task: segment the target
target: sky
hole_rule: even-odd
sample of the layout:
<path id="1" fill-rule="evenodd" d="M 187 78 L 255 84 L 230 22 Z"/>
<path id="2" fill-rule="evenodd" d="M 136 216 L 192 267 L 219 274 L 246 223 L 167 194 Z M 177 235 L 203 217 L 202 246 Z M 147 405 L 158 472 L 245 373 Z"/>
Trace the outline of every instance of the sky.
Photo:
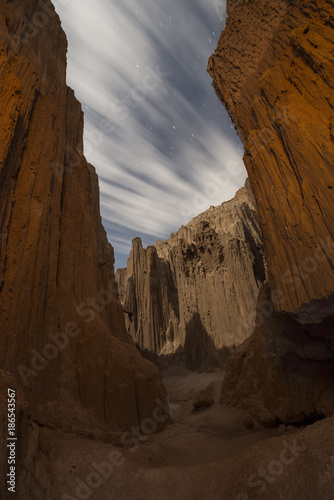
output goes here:
<path id="1" fill-rule="evenodd" d="M 243 149 L 225 109 L 216 96 L 211 79 L 206 70 L 209 56 L 214 52 L 226 19 L 225 0 L 103 0 L 55 0 L 54 3 L 69 43 L 67 82 L 82 104 L 85 120 L 84 149 L 87 160 L 94 165 L 99 176 L 102 219 L 109 239 L 115 250 L 116 268 L 125 266 L 130 252 L 132 239 L 140 235 L 144 246 L 166 238 L 201 212 L 232 198 L 237 190 L 244 184 L 246 173 L 242 160 Z"/>

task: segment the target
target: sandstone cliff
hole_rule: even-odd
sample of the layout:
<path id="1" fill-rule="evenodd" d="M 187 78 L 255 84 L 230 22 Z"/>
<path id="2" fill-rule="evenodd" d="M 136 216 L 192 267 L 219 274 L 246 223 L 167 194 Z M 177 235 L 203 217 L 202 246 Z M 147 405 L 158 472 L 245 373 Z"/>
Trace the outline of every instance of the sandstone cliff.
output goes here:
<path id="1" fill-rule="evenodd" d="M 213 207 L 198 216 L 165 241 L 158 241 L 144 250 L 139 238 L 134 240 L 127 268 L 117 270 L 116 277 L 119 287 L 120 298 L 128 315 L 127 324 L 129 333 L 142 350 L 166 358 L 184 362 L 190 370 L 209 370 L 216 366 L 221 366 L 229 350 L 244 341 L 252 332 L 254 327 L 256 302 L 259 288 L 265 278 L 262 238 L 257 218 L 255 202 L 247 181 L 245 187 L 239 190 L 234 199 L 217 207 Z"/>
<path id="2" fill-rule="evenodd" d="M 110 430 L 123 429 L 152 414 L 155 397 L 165 397 L 157 370 L 139 356 L 128 340 L 121 305 L 114 297 L 113 255 L 100 222 L 96 174 L 82 155 L 82 117 L 79 105 L 65 83 L 65 38 L 49 1 L 0 0 L 0 211 L 1 215 L 0 290 L 0 436 L 0 497 L 6 499 L 5 486 L 7 419 L 7 387 L 17 390 L 17 422 L 19 434 L 17 462 L 20 466 L 17 498 L 24 500 L 71 498 L 159 499 L 228 498 L 246 500 L 250 498 L 322 500 L 333 499 L 333 417 L 289 434 L 260 443 L 220 461 L 178 467 L 164 459 L 165 452 L 140 448 L 142 455 L 112 448 Z M 218 93 L 228 107 L 246 147 L 246 163 L 259 208 L 269 266 L 269 285 L 261 286 L 254 333 L 230 356 L 222 401 L 246 406 L 264 423 L 310 420 L 333 413 L 333 315 L 329 298 L 333 292 L 332 267 L 332 122 L 333 97 L 332 93 L 333 5 L 326 1 L 287 2 L 234 0 L 230 2 L 227 29 L 210 64 Z M 183 243 L 177 238 L 144 251 L 136 240 L 134 246 L 147 275 L 147 298 L 162 304 L 159 318 L 150 320 L 153 326 L 179 324 L 174 318 L 182 309 L 173 282 L 170 254 L 193 261 L 195 267 L 183 266 L 190 284 L 198 286 L 202 303 L 207 305 L 204 275 L 215 285 L 207 270 L 226 258 L 226 249 L 221 242 L 221 224 L 213 215 L 200 220 L 199 228 L 181 228 Z M 230 247 L 232 257 L 243 253 L 252 240 L 242 223 L 232 224 L 242 245 Z M 125 271 L 119 275 L 120 287 L 125 289 L 138 323 L 144 324 L 130 299 L 138 298 Z M 121 459 L 110 477 L 98 475 L 93 465 L 109 464 L 112 452 Z M 257 280 L 254 270 L 255 259 L 248 257 L 245 262 L 256 292 L 264 276 Z M 196 308 L 202 333 L 211 324 Z M 235 222 L 244 217 L 240 208 L 230 216 Z M 145 336 L 159 347 L 163 336 Z M 170 328 L 168 339 L 174 350 L 175 335 Z M 89 481 L 94 473 L 101 485 Z M 262 255 L 258 247 L 252 256 Z M 225 275 L 214 267 L 221 279 Z M 190 455 L 187 447 L 181 455 Z"/>
<path id="3" fill-rule="evenodd" d="M 83 114 L 72 90 L 67 88 L 65 79 L 67 42 L 52 4 L 47 0 L 42 2 L 18 0 L 12 3 L 0 0 L 0 234 L 0 365 L 3 383 L 1 397 L 7 396 L 7 379 L 19 391 L 27 424 L 33 420 L 39 425 L 91 433 L 97 429 L 105 431 L 125 429 L 151 415 L 156 405 L 155 398 L 165 398 L 165 392 L 157 369 L 139 355 L 135 347 L 129 343 L 121 304 L 115 299 L 114 262 L 113 250 L 107 240 L 100 218 L 98 180 L 94 169 L 83 157 Z"/>
<path id="4" fill-rule="evenodd" d="M 333 174 L 334 153 L 333 140 L 333 86 L 334 68 L 332 62 L 333 38 L 333 4 L 329 1 L 258 1 L 239 0 L 235 2 L 229 0 L 227 25 L 220 39 L 215 54 L 210 58 L 208 69 L 213 78 L 216 91 L 227 109 L 245 146 L 244 159 L 258 207 L 260 221 L 264 239 L 269 278 L 273 290 L 278 289 L 284 296 L 276 309 L 295 313 L 304 321 L 319 321 L 333 311 L 333 265 L 334 257 L 333 240 L 334 216 L 333 207 L 334 197 Z"/>
<path id="5" fill-rule="evenodd" d="M 241 0 L 228 2 L 228 19 L 215 53 L 209 60 L 208 71 L 212 75 L 216 92 L 228 111 L 245 146 L 244 159 L 258 207 L 260 224 L 263 234 L 271 293 L 264 289 L 259 303 L 255 334 L 230 359 L 222 395 L 222 401 L 250 407 L 259 418 L 265 421 L 297 421 L 329 415 L 334 412 L 334 395 L 332 385 L 334 370 L 334 323 L 333 319 L 334 263 L 333 223 L 334 181 L 333 109 L 334 105 L 333 80 L 334 74 L 333 57 L 334 41 L 333 22 L 334 10 L 332 2 L 322 0 L 301 2 L 261 0 L 257 2 Z"/>

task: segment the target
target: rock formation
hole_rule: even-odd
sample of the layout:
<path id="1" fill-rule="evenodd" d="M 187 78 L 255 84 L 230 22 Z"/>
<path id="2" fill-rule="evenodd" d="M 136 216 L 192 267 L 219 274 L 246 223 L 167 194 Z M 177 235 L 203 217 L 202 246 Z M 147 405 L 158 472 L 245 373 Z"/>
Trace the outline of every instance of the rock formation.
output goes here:
<path id="1" fill-rule="evenodd" d="M 273 290 L 279 289 L 285 298 L 277 305 L 277 310 L 295 313 L 303 321 L 319 321 L 333 311 L 333 257 L 334 197 L 333 174 L 334 151 L 333 144 L 333 66 L 332 62 L 333 32 L 332 26 L 333 4 L 328 1 L 291 2 L 284 0 L 274 2 L 263 0 L 256 2 L 241 0 L 228 3 L 228 19 L 216 51 L 209 61 L 208 69 L 214 80 L 215 89 L 228 111 L 245 146 L 244 159 L 257 203 L 264 240 L 270 283 Z"/>
<path id="2" fill-rule="evenodd" d="M 239 190 L 234 199 L 216 207 L 212 207 L 195 218 L 165 241 L 158 241 L 144 250 L 139 237 L 134 240 L 127 268 L 117 270 L 116 277 L 119 287 L 120 298 L 128 315 L 127 323 L 129 333 L 142 350 L 164 358 L 168 355 L 174 360 L 183 361 L 190 370 L 208 370 L 221 365 L 229 350 L 244 341 L 252 332 L 254 328 L 256 302 L 259 288 L 265 279 L 265 267 L 263 255 L 262 238 L 257 218 L 255 202 L 247 181 L 245 187 Z"/>
<path id="3" fill-rule="evenodd" d="M 268 283 L 263 283 L 265 276 L 260 229 L 255 216 L 255 205 L 246 187 L 234 199 L 199 216 L 168 239 L 144 250 L 136 239 L 127 269 L 119 272 L 117 279 L 128 317 L 126 326 L 122 305 L 117 299 L 113 252 L 100 221 L 97 173 L 83 156 L 81 108 L 65 81 L 66 40 L 50 0 L 0 0 L 0 437 L 0 497 L 6 499 L 14 496 L 6 490 L 7 453 L 7 389 L 16 390 L 17 495 L 18 500 L 88 498 L 94 491 L 94 498 L 222 499 L 278 498 L 333 499 L 333 417 L 327 418 L 287 435 L 267 440 L 221 461 L 176 468 L 146 449 L 136 457 L 128 448 L 119 452 L 111 443 L 124 429 L 138 446 L 167 419 L 159 414 L 166 396 L 157 368 L 141 357 L 127 334 L 127 326 L 139 345 L 158 354 L 175 353 L 180 346 L 189 369 L 208 369 L 215 361 L 216 350 L 240 344 L 255 326 L 254 332 L 230 355 L 222 393 L 222 402 L 242 406 L 264 424 L 309 422 L 334 414 L 333 201 L 333 5 L 331 1 L 229 0 L 227 27 L 209 64 L 217 93 L 232 117 L 245 146 L 245 161 L 258 208 L 268 266 Z M 115 465 L 112 476 L 105 477 L 106 466 Z M 256 318 L 252 315 L 259 288 Z"/>
<path id="4" fill-rule="evenodd" d="M 17 424 L 24 433 L 32 424 L 89 433 L 125 429 L 152 415 L 156 398 L 166 398 L 157 368 L 140 356 L 127 337 L 122 306 L 115 298 L 114 263 L 113 250 L 107 240 L 100 218 L 98 180 L 94 169 L 83 157 L 83 115 L 80 106 L 65 81 L 67 41 L 50 0 L 1 2 L 0 7 L 0 231 L 0 340 L 1 398 L 7 398 L 7 384 L 17 389 L 20 400 Z M 6 413 L 1 413 L 1 431 L 6 435 Z M 0 457 L 4 458 L 6 441 L 2 440 Z M 2 461 L 1 470 L 6 470 Z"/>
<path id="5" fill-rule="evenodd" d="M 259 300 L 255 333 L 230 359 L 222 395 L 223 401 L 251 407 L 260 420 L 268 422 L 278 421 L 289 422 L 321 417 L 334 413 L 334 395 L 332 383 L 334 372 L 334 275 L 333 208 L 334 202 L 333 87 L 334 67 L 332 61 L 334 42 L 333 22 L 334 10 L 332 2 L 324 0 L 300 2 L 261 0 L 257 2 L 240 0 L 228 2 L 228 20 L 215 53 L 209 60 L 208 71 L 212 75 L 216 92 L 228 111 L 245 146 L 244 159 L 257 203 L 264 244 L 271 293 L 265 286 Z"/>

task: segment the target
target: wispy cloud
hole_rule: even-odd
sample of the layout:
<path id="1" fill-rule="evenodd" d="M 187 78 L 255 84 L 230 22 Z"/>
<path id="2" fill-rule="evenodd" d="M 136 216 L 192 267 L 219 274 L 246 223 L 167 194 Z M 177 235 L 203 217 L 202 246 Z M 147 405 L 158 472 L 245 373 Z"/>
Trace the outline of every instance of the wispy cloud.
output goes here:
<path id="1" fill-rule="evenodd" d="M 69 42 L 68 69 L 68 82 L 82 103 L 85 114 L 85 152 L 88 159 L 97 169 L 100 179 L 102 216 L 109 238 L 115 249 L 117 266 L 125 265 L 132 237 L 140 235 L 144 244 L 150 244 L 158 238 L 164 238 L 202 210 L 231 198 L 244 181 L 247 174 L 241 164 L 242 148 L 225 111 L 215 95 L 206 69 L 208 57 L 214 50 L 223 25 L 224 2 L 197 0 L 172 0 L 167 4 L 162 0 L 126 0 L 94 0 L 70 0 L 57 7 Z M 219 185 L 220 189 L 208 189 L 213 182 L 211 174 L 223 173 L 232 162 L 240 167 L 229 176 L 229 182 Z"/>

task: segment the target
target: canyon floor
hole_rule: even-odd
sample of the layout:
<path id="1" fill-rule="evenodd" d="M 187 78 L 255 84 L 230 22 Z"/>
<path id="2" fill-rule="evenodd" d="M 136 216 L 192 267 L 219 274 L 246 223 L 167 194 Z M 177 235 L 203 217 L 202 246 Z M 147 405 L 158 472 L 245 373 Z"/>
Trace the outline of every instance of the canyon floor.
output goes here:
<path id="1" fill-rule="evenodd" d="M 173 421 L 164 430 L 151 435 L 135 446 L 120 446 L 120 435 L 104 434 L 69 433 L 40 426 L 38 430 L 38 437 L 28 446 L 32 453 L 38 451 L 37 461 L 33 465 L 33 476 L 29 477 L 31 466 L 19 489 L 26 493 L 24 498 L 42 498 L 46 500 L 73 500 L 77 499 L 108 500 L 255 500 L 297 500 L 334 500 L 334 491 L 333 418 L 324 419 L 302 428 L 281 426 L 277 428 L 265 428 L 257 424 L 250 428 L 249 419 L 243 411 L 220 406 L 218 397 L 224 376 L 224 372 L 206 373 L 192 373 L 180 368 L 170 368 L 162 374 L 170 399 L 171 416 Z M 216 402 L 210 408 L 193 410 L 193 402 L 199 392 L 207 387 L 212 381 L 214 385 Z"/>
<path id="2" fill-rule="evenodd" d="M 155 435 L 154 440 L 148 444 L 148 448 L 165 445 L 171 455 L 164 453 L 166 465 L 174 465 L 185 466 L 199 464 L 223 459 L 241 451 L 245 448 L 269 437 L 277 435 L 277 429 L 266 429 L 256 424 L 251 430 L 246 428 L 249 417 L 241 410 L 233 408 L 224 408 L 219 402 L 222 382 L 224 376 L 224 372 L 204 373 L 190 372 L 182 368 L 171 367 L 162 374 L 164 384 L 170 399 L 171 416 L 174 423 L 164 431 Z M 215 403 L 212 407 L 195 409 L 192 403 L 200 392 L 206 388 L 211 381 L 215 385 L 214 397 Z"/>
<path id="3" fill-rule="evenodd" d="M 75 440 L 63 433 L 40 429 L 45 448 L 50 450 L 49 455 L 52 464 L 50 474 L 55 484 L 63 484 L 63 492 L 62 500 L 77 498 L 131 500 L 192 498 L 196 499 L 243 499 L 242 484 L 247 482 L 248 476 L 240 477 L 240 490 L 233 488 L 232 494 L 206 492 L 206 485 L 212 488 L 211 468 L 221 470 L 220 475 L 226 474 L 226 481 L 232 480 L 238 483 L 238 473 L 224 467 L 224 463 L 238 462 L 238 455 L 243 453 L 246 448 L 252 448 L 283 433 L 287 435 L 287 440 L 292 440 L 297 429 L 267 428 L 254 424 L 250 429 L 249 419 L 243 411 L 231 408 L 224 408 L 219 402 L 219 398 L 224 372 L 204 373 L 190 372 L 180 367 L 171 367 L 162 373 L 163 381 L 170 398 L 171 415 L 173 422 L 162 431 L 151 435 L 136 447 L 122 447 L 109 443 L 84 438 L 77 436 Z M 214 385 L 215 404 L 208 408 L 194 409 L 193 402 L 199 392 L 206 388 L 212 381 Z M 114 453 L 114 466 L 111 474 L 106 464 L 110 463 L 110 453 Z M 98 470 L 99 476 L 91 475 Z"/>

